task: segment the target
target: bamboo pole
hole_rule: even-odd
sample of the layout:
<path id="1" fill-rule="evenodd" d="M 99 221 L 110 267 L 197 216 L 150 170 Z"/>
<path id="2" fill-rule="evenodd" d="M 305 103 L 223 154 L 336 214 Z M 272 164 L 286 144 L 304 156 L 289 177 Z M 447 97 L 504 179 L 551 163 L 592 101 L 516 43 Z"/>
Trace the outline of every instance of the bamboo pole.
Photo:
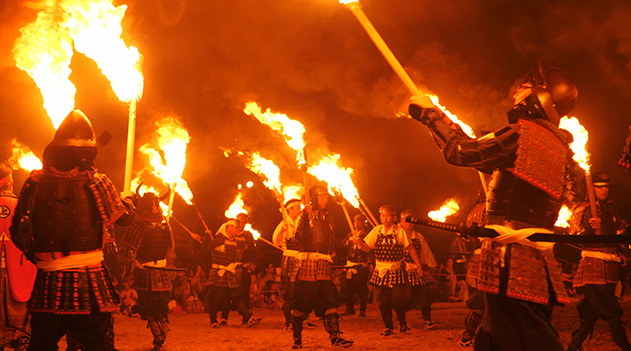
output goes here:
<path id="1" fill-rule="evenodd" d="M 134 147 L 135 137 L 136 116 L 137 106 L 137 100 L 130 100 L 129 106 L 128 129 L 127 141 L 126 158 L 125 165 L 124 184 L 123 188 L 126 193 L 130 192 L 132 176 L 133 166 Z"/>

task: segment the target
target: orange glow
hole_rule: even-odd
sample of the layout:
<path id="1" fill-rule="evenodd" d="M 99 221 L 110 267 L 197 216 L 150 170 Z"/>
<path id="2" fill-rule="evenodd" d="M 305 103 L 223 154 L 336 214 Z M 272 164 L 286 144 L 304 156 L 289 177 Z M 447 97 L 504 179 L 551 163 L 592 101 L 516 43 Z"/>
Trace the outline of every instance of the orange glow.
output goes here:
<path id="1" fill-rule="evenodd" d="M 460 125 L 463 130 L 468 136 L 472 138 L 476 138 L 475 134 L 472 129 L 472 128 L 463 122 L 459 120 L 457 116 L 447 110 L 445 106 L 440 105 L 438 96 L 434 95 L 428 95 L 428 96 L 434 105 L 442 110 L 452 121 L 453 122 L 459 125 Z"/>
<path id="2" fill-rule="evenodd" d="M 341 167 L 337 165 L 340 158 L 340 154 L 332 154 L 321 159 L 318 164 L 309 167 L 308 172 L 321 181 L 325 181 L 328 185 L 330 192 L 334 194 L 339 193 L 352 205 L 356 208 L 360 208 L 358 191 L 351 178 L 351 174 L 354 169 Z"/>
<path id="3" fill-rule="evenodd" d="M 181 178 L 186 162 L 186 153 L 187 145 L 190 139 L 187 131 L 176 118 L 171 117 L 167 117 L 156 123 L 158 138 L 158 144 L 164 155 L 164 162 L 159 152 L 151 148 L 147 143 L 140 148 L 140 151 L 149 157 L 150 164 L 153 169 L 153 174 L 161 179 L 166 184 L 171 186 L 176 185 L 172 190 L 179 194 L 188 204 L 192 204 L 193 196 L 186 181 Z"/>
<path id="4" fill-rule="evenodd" d="M 271 189 L 277 194 L 281 194 L 280 169 L 272 161 L 265 158 L 261 156 L 259 152 L 255 152 L 250 155 L 248 165 L 247 163 L 246 167 L 254 172 L 258 175 L 264 178 L 263 182 L 267 188 Z"/>
<path id="5" fill-rule="evenodd" d="M 428 217 L 435 221 L 444 222 L 446 221 L 446 217 L 452 215 L 457 212 L 460 208 L 458 203 L 454 198 L 450 198 L 444 202 L 440 209 L 435 211 L 431 211 L 428 213 Z"/>
<path id="6" fill-rule="evenodd" d="M 17 139 L 12 139 L 11 144 L 12 151 L 12 155 L 8 161 L 9 166 L 14 170 L 21 169 L 30 172 L 37 169 L 37 170 L 42 169 L 43 166 L 42 163 L 36 155 L 26 146 L 17 141 Z"/>
<path id="7" fill-rule="evenodd" d="M 258 231 L 252 228 L 251 224 L 249 223 L 245 225 L 244 230 L 247 231 L 251 232 L 252 236 L 253 236 L 254 240 L 258 240 L 261 236 L 261 233 Z"/>
<path id="8" fill-rule="evenodd" d="M 303 136 L 305 132 L 305 128 L 303 124 L 295 120 L 290 119 L 286 114 L 278 113 L 273 113 L 269 108 L 264 112 L 262 112 L 261 107 L 255 102 L 246 102 L 244 110 L 245 114 L 253 116 L 262 123 L 269 126 L 273 130 L 283 136 L 288 146 L 296 151 L 296 159 L 299 165 L 306 164 L 305 156 L 303 151 L 305 146 Z"/>
<path id="9" fill-rule="evenodd" d="M 357 0 L 339 0 L 339 3 L 342 4 L 349 4 L 354 3 L 359 1 Z"/>
<path id="10" fill-rule="evenodd" d="M 302 199 L 303 196 L 305 191 L 303 186 L 301 185 L 291 185 L 289 186 L 284 186 L 283 189 L 284 202 L 285 202 L 291 199 Z"/>
<path id="11" fill-rule="evenodd" d="M 243 200 L 241 192 L 240 191 L 237 195 L 237 196 L 233 202 L 225 212 L 224 215 L 227 218 L 236 218 L 237 215 L 241 213 L 248 213 L 248 210 L 245 209 Z"/>
<path id="12" fill-rule="evenodd" d="M 141 70 L 142 58 L 137 48 L 132 46 L 127 47 L 121 38 L 122 30 L 121 23 L 124 17 L 127 6 L 123 5 L 116 7 L 112 4 L 112 0 L 68 0 L 63 2 L 64 9 L 72 15 L 66 24 L 74 41 L 75 49 L 95 61 L 98 66 L 110 82 L 113 90 L 120 100 L 128 103 L 141 98 L 143 91 L 143 78 Z"/>
<path id="13" fill-rule="evenodd" d="M 572 211 L 565 205 L 563 205 L 559 211 L 557 220 L 555 224 L 556 227 L 564 228 L 568 228 L 570 225 L 569 226 L 569 221 L 572 217 Z"/>
<path id="14" fill-rule="evenodd" d="M 141 71 L 142 58 L 137 49 L 133 47 L 127 47 L 120 37 L 122 32 L 121 22 L 127 9 L 125 5 L 114 7 L 111 0 L 67 0 L 63 1 L 50 1 L 37 13 L 37 19 L 20 29 L 21 35 L 14 43 L 13 54 L 17 67 L 27 72 L 33 79 L 40 90 L 44 101 L 44 107 L 56 130 L 64 118 L 74 107 L 76 89 L 68 77 L 71 71 L 69 67 L 73 54 L 73 49 L 94 60 L 110 82 L 114 91 L 121 101 L 129 102 L 141 99 L 143 87 L 143 79 Z"/>
<path id="15" fill-rule="evenodd" d="M 580 123 L 576 117 L 569 117 L 565 116 L 560 119 L 559 128 L 567 130 L 572 134 L 574 139 L 570 146 L 571 149 L 574 153 L 573 159 L 588 173 L 590 172 L 590 155 L 586 150 L 586 144 L 589 138 L 589 135 L 587 131 Z"/>
<path id="16" fill-rule="evenodd" d="M 69 79 L 71 71 L 69 67 L 73 54 L 72 39 L 63 19 L 67 17 L 59 6 L 52 6 L 39 12 L 36 20 L 20 29 L 21 35 L 16 40 L 13 47 L 13 57 L 18 68 L 28 73 L 34 81 L 40 90 L 43 98 L 43 106 L 51 120 L 53 126 L 56 130 L 65 117 L 75 106 L 75 97 L 76 89 Z"/>

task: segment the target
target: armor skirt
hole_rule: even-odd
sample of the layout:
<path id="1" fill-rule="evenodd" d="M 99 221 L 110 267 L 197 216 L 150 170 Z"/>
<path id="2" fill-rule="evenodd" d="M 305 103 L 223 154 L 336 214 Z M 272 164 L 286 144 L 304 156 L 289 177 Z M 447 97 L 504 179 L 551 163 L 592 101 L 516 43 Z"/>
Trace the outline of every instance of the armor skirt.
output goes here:
<path id="1" fill-rule="evenodd" d="M 97 265 L 56 271 L 38 271 L 29 306 L 32 312 L 43 312 L 59 314 L 89 314 L 93 312 L 112 312 L 118 310 L 120 298 L 108 269 L 102 263 Z"/>

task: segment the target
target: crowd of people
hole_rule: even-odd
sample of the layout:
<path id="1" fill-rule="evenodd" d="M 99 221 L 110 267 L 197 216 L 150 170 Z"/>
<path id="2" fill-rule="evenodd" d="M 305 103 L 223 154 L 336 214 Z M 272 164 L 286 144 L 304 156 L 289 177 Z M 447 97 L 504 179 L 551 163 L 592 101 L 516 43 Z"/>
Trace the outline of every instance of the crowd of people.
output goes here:
<path id="1" fill-rule="evenodd" d="M 554 224 L 562 202 L 582 206 L 572 189 L 574 163 L 568 144 L 571 138 L 558 128 L 559 117 L 569 113 L 576 100 L 576 88 L 561 69 L 539 67 L 515 85 L 515 107 L 508 113 L 510 126 L 479 139 L 471 139 L 429 100 L 417 96 L 410 106 L 410 116 L 426 125 L 449 163 L 493 175 L 486 196 L 486 206 L 477 206 L 469 215 L 461 237 L 453 240 L 449 258 L 439 266 L 427 241 L 413 224 L 414 210 L 399 211 L 387 203 L 379 208 L 380 223 L 371 228 L 363 214 L 354 216 L 350 233 L 340 240 L 330 210 L 332 197 L 324 185 L 311 186 L 305 199 L 292 199 L 283 204 L 283 218 L 272 235 L 272 243 L 284 253 L 279 263 L 262 256 L 251 232 L 244 230 L 249 219 L 245 212 L 226 220 L 217 231 L 191 235 L 200 245 L 200 259 L 207 263 L 188 270 L 174 266 L 174 234 L 159 205 L 168 194 L 143 193 L 120 195 L 106 175 L 95 171 L 94 160 L 100 146 L 88 118 L 79 110 L 72 111 L 61 124 L 43 156 L 43 169 L 30 174 L 17 199 L 12 193 L 11 170 L 0 168 L 0 189 L 2 193 L 2 267 L 0 277 L 4 345 L 19 350 L 57 350 L 58 340 L 66 334 L 70 350 L 115 350 L 112 312 L 117 311 L 144 319 L 153 338 L 153 351 L 162 349 L 169 331 L 169 312 L 207 312 L 211 329 L 227 326 L 230 312 L 236 309 L 245 328 L 254 327 L 261 321 L 253 307 L 279 308 L 284 312 L 286 331 L 291 331 L 292 349 L 303 348 L 302 332 L 310 317 L 321 319 L 332 347 L 350 348 L 354 342 L 343 336 L 339 315 L 366 317 L 368 303 L 374 298 L 383 322 L 382 337 L 410 331 L 406 316 L 412 308 L 420 310 L 426 329 L 434 328 L 431 306 L 434 300 L 466 301 L 471 313 L 465 322 L 461 345 L 483 350 L 564 350 L 549 317 L 555 305 L 570 302 L 551 242 L 528 239 L 534 234 L 554 235 Z M 591 212 L 584 212 L 578 231 L 586 235 L 573 285 L 580 294 L 577 325 L 567 350 L 579 350 L 598 318 L 606 320 L 615 343 L 623 350 L 631 350 L 621 318 L 623 312 L 615 296 L 618 269 L 626 256 L 620 244 L 602 239 L 626 232 L 625 225 L 609 200 L 609 178 L 600 174 L 594 183 L 597 200 Z M 104 260 L 114 254 L 123 268 L 119 277 L 113 275 Z M 114 235 L 114 224 L 121 232 Z"/>

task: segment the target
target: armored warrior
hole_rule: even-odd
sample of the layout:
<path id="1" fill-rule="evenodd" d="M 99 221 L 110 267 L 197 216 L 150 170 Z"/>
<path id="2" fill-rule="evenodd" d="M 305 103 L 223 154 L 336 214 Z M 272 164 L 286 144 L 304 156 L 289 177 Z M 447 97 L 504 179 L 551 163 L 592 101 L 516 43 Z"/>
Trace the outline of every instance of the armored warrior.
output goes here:
<path id="1" fill-rule="evenodd" d="M 572 136 L 558 128 L 559 119 L 571 111 L 577 99 L 577 89 L 564 72 L 556 68 L 546 69 L 540 64 L 537 70 L 516 84 L 514 97 L 515 105 L 508 113 L 509 126 L 479 139 L 471 139 L 426 97 L 416 98 L 408 109 L 413 118 L 427 125 L 448 163 L 458 166 L 473 167 L 480 171 L 493 174 L 487 193 L 485 225 L 500 234 L 498 238 L 483 240 L 477 289 L 485 293 L 486 308 L 482 323 L 476 334 L 474 344 L 475 350 L 563 350 L 558 335 L 550 323 L 550 316 L 554 305 L 569 302 L 563 285 L 560 267 L 554 256 L 551 244 L 530 241 L 526 238 L 534 232 L 551 233 L 559 210 L 564 201 L 572 201 L 573 174 L 575 167 L 568 145 Z"/>
<path id="2" fill-rule="evenodd" d="M 138 311 L 142 319 L 147 321 L 150 330 L 153 336 L 153 346 L 152 351 L 160 350 L 166 339 L 169 330 L 168 311 L 168 303 L 171 299 L 172 282 L 169 272 L 166 268 L 167 262 L 166 258 L 168 250 L 173 250 L 172 231 L 161 210 L 160 202 L 168 196 L 168 191 L 165 195 L 159 196 L 152 192 L 146 192 L 141 196 L 139 192 L 141 185 L 139 185 L 133 198 L 136 211 L 135 219 L 123 237 L 121 251 L 134 268 L 132 272 L 133 276 L 133 282 L 132 286 L 138 293 Z"/>
<path id="3" fill-rule="evenodd" d="M 405 231 L 413 245 L 418 256 L 418 260 L 421 264 L 423 275 L 418 274 L 420 271 L 414 261 L 409 251 L 406 254 L 405 265 L 412 291 L 412 307 L 421 311 L 424 321 L 424 325 L 425 329 L 430 329 L 435 326 L 431 319 L 431 305 L 433 301 L 431 286 L 435 283 L 432 272 L 436 270 L 438 265 L 428 244 L 423 235 L 414 229 L 414 224 L 409 222 L 405 221 L 406 217 L 415 215 L 411 210 L 406 210 L 401 213 L 401 221 L 400 225 Z"/>
<path id="4" fill-rule="evenodd" d="M 12 243 L 9 229 L 17 203 L 17 199 L 13 192 L 13 185 L 12 170 L 0 163 L 0 254 L 1 258 L 0 271 L 0 337 L 0 347 L 11 347 L 18 351 L 26 351 L 28 347 L 30 338 L 29 317 L 27 302 L 30 297 L 37 270 L 31 262 L 23 259 L 23 253 Z"/>
<path id="5" fill-rule="evenodd" d="M 572 285 L 579 291 L 580 297 L 577 307 L 579 314 L 579 321 L 572 331 L 572 339 L 567 348 L 568 351 L 580 350 L 585 339 L 592 333 L 594 324 L 598 319 L 602 319 L 608 324 L 613 340 L 620 349 L 626 351 L 631 349 L 626 333 L 624 325 L 621 321 L 623 311 L 615 294 L 615 290 L 619 277 L 618 271 L 625 257 L 624 249 L 620 245 L 602 244 L 591 244 L 583 247 L 578 268 Z M 582 219 L 581 234 L 586 235 L 615 235 L 625 233 L 623 222 L 614 204 L 609 198 L 609 189 L 610 183 L 608 175 L 600 174 L 593 178 L 598 217 L 593 219 L 588 209 L 589 201 L 578 206 L 574 213 Z"/>
<path id="6" fill-rule="evenodd" d="M 52 141 L 44 150 L 42 171 L 32 171 L 22 189 L 11 229 L 12 241 L 38 269 L 34 287 L 29 302 L 32 332 L 30 350 L 57 350 L 57 343 L 64 334 L 72 336 L 90 350 L 104 350 L 112 319 L 111 312 L 118 310 L 119 297 L 108 269 L 103 262 L 103 248 L 113 244 L 113 223 L 130 224 L 132 217 L 108 177 L 96 171 L 93 163 L 98 151 L 96 138 L 90 122 L 80 110 L 73 110 L 60 125 Z"/>
<path id="7" fill-rule="evenodd" d="M 365 251 L 374 250 L 375 262 L 375 267 L 368 283 L 376 288 L 376 298 L 385 328 L 382 336 L 389 336 L 394 334 L 393 317 L 392 310 L 396 313 L 399 324 L 399 331 L 403 333 L 410 330 L 405 317 L 411 302 L 411 290 L 404 262 L 407 251 L 409 253 L 420 277 L 424 276 L 423 268 L 415 249 L 410 239 L 403 229 L 395 223 L 396 217 L 396 209 L 390 205 L 384 205 L 379 208 L 381 224 L 373 228 L 364 239 L 356 238 L 355 243 Z"/>
<path id="8" fill-rule="evenodd" d="M 213 249 L 211 258 L 212 262 L 208 277 L 209 291 L 207 295 L 210 322 L 212 328 L 219 328 L 219 324 L 217 320 L 217 314 L 223 306 L 227 306 L 232 302 L 237 306 L 237 310 L 242 317 L 242 323 L 247 326 L 258 323 L 258 321 L 252 319 L 251 311 L 246 306 L 244 302 L 243 291 L 240 285 L 240 279 L 237 268 L 240 267 L 238 242 L 236 238 L 239 232 L 240 224 L 238 220 L 234 219 L 229 219 L 226 223 L 222 224 L 212 240 L 207 244 L 212 251 Z"/>
<path id="9" fill-rule="evenodd" d="M 353 341 L 347 340 L 343 338 L 339 328 L 339 316 L 337 310 L 339 299 L 337 289 L 332 281 L 331 272 L 332 254 L 335 248 L 335 232 L 332 218 L 327 209 L 329 200 L 329 192 L 323 187 L 318 185 L 309 189 L 312 203 L 304 208 L 298 219 L 298 225 L 295 235 L 299 245 L 299 266 L 296 281 L 294 285 L 294 294 L 291 306 L 293 337 L 293 349 L 302 348 L 302 336 L 303 322 L 309 313 L 314 310 L 316 315 L 322 316 L 325 328 L 328 333 L 332 346 L 345 348 L 353 345 Z"/>

